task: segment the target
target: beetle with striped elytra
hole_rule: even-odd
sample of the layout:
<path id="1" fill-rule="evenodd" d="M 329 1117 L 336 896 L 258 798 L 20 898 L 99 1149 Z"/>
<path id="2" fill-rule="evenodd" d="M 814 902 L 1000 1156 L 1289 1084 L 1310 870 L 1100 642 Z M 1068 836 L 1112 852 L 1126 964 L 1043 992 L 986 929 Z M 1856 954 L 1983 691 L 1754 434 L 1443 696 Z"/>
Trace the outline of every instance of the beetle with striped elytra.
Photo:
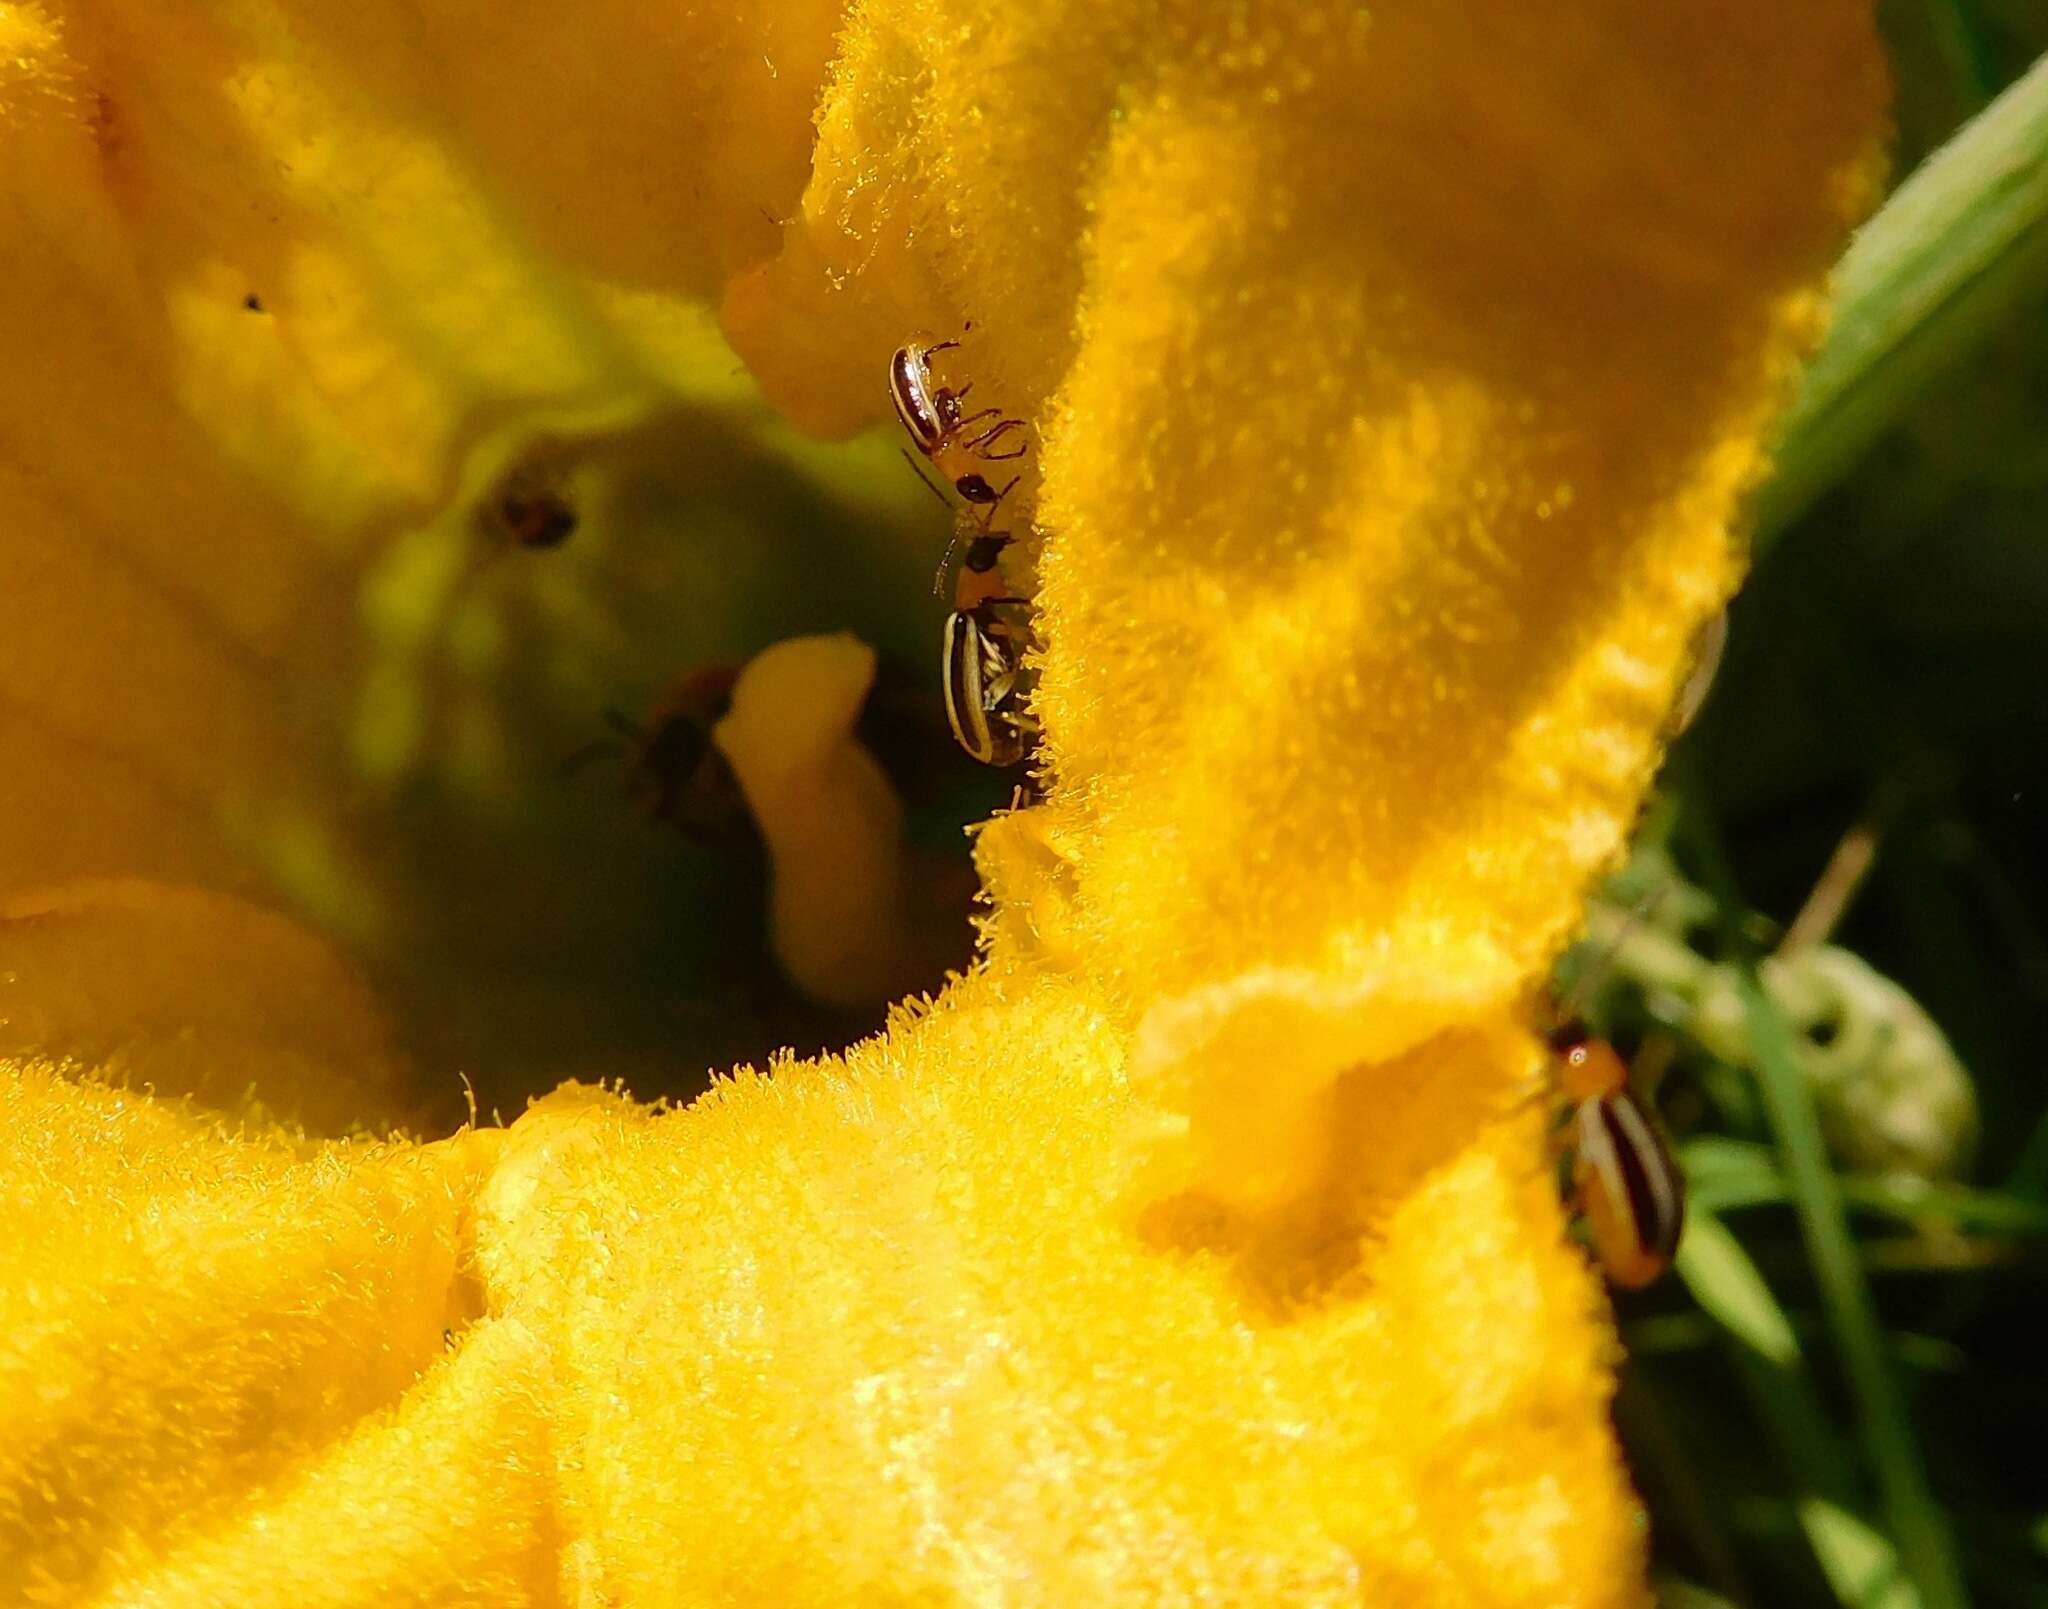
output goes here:
<path id="1" fill-rule="evenodd" d="M 1579 1021 L 1566 1021 L 1545 1036 L 1555 1059 L 1557 1083 L 1567 1102 L 1565 1155 L 1570 1169 L 1569 1201 L 1584 1221 L 1592 1249 L 1609 1281 L 1632 1290 L 1651 1284 L 1670 1266 L 1683 1228 L 1684 1196 L 1682 1177 L 1656 1122 L 1629 1090 L 1629 1067 L 1611 1044 L 1590 1035 Z"/>
<path id="2" fill-rule="evenodd" d="M 997 566 L 1011 536 L 977 523 L 965 546 L 955 581 L 955 605 L 944 626 L 942 657 L 944 702 L 949 726 L 961 748 L 980 763 L 998 767 L 1013 766 L 1025 758 L 1038 729 L 1026 705 L 1030 677 L 1023 658 L 1029 644 L 1029 628 L 1014 617 L 1027 601 L 1009 594 Z"/>
<path id="3" fill-rule="evenodd" d="M 954 608 L 944 624 L 942 652 L 942 685 L 948 725 L 961 748 L 976 761 L 1001 768 L 1025 759 L 1038 730 L 1026 704 L 1031 676 L 1023 660 L 1030 641 L 1029 625 L 1018 618 L 1029 602 L 1008 592 L 998 566 L 1012 534 L 994 527 L 997 508 L 1018 482 L 1016 477 L 997 490 L 976 465 L 1023 457 L 1029 443 L 1006 438 L 1026 425 L 992 407 L 967 415 L 961 405 L 973 382 L 955 389 L 936 383 L 930 367 L 933 354 L 959 347 L 959 341 L 928 343 L 914 338 L 892 354 L 889 373 L 891 398 L 903 427 L 920 453 L 940 471 L 968 506 L 957 515 L 955 536 L 940 567 L 940 576 L 964 534 L 966 540 L 955 582 Z"/>
<path id="4" fill-rule="evenodd" d="M 889 368 L 890 395 L 899 419 L 915 447 L 945 478 L 964 502 L 991 510 L 1016 483 L 1015 477 L 999 491 L 982 471 L 986 464 L 1014 461 L 1025 455 L 1028 445 L 1024 440 L 1006 440 L 1012 432 L 1026 430 L 1024 423 L 991 406 L 966 414 L 962 406 L 972 389 L 972 381 L 955 389 L 937 382 L 930 366 L 934 355 L 961 347 L 958 340 L 931 342 L 915 338 L 893 352 Z"/>
<path id="5" fill-rule="evenodd" d="M 1022 662 L 1027 640 L 999 611 L 995 603 L 949 614 L 944 634 L 945 700 L 948 723 L 957 742 L 971 757 L 989 766 L 1008 767 L 1026 758 L 1038 728 L 1025 703 L 1028 675 Z"/>

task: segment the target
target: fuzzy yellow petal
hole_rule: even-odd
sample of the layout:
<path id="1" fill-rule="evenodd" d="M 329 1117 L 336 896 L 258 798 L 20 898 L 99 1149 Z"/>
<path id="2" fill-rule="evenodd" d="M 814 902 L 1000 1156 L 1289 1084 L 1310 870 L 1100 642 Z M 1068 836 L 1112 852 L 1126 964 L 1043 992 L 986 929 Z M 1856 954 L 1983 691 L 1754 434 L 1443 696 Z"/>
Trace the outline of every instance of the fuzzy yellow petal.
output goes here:
<path id="1" fill-rule="evenodd" d="M 1642 1530 L 1604 1420 L 1610 1332 L 1543 1165 L 1535 1051 L 1516 1015 L 1630 824 L 1694 630 L 1734 584 L 1733 521 L 1844 227 L 1868 195 L 1880 86 L 1865 7 L 1308 3 L 1154 8 L 880 0 L 851 11 L 508 13 L 446 7 L 13 8 L 0 181 L 22 265 L 0 337 L 56 383 L 0 406 L 0 487 L 19 514 L 0 550 L 0 782 L 27 822 L 0 887 L 110 871 L 226 887 L 253 852 L 300 891 L 346 885 L 350 833 L 316 814 L 357 761 L 401 773 L 442 607 L 478 558 L 462 541 L 467 499 L 542 435 L 639 429 L 672 403 L 705 296 L 787 417 L 823 431 L 878 421 L 883 356 L 912 329 L 974 326 L 975 383 L 1039 427 L 1043 451 L 1015 506 L 1035 508 L 1047 800 L 984 829 L 988 961 L 845 1057 L 745 1074 L 684 1113 L 568 1088 L 494 1136 L 317 1147 L 10 1064 L 0 1177 L 27 1236 L 0 1260 L 0 1547 L 16 1596 L 397 1601 L 1149 1601 L 1620 1605 L 1641 1599 Z"/>
<path id="2" fill-rule="evenodd" d="M 1575 1252 L 1552 1232 L 1548 1183 L 1527 1166 L 1527 1129 L 1499 1130 L 1407 1191 L 1374 1263 L 1309 1270 L 1286 1299 L 1228 1256 L 1176 1253 L 1127 1225 L 1116 1207 L 1126 1103 L 1113 1026 L 1083 990 L 1046 984 L 1013 1000 L 985 977 L 836 1066 L 742 1075 L 685 1113 L 662 1116 L 588 1092 L 555 1096 L 514 1125 L 478 1222 L 478 1264 L 488 1303 L 558 1345 L 563 1522 L 605 1558 L 605 1584 L 622 1602 L 674 1602 L 673 1594 L 786 1604 L 860 1601 L 1621 1603 L 1631 1600 L 1632 1515 L 1587 1499 L 1615 1484 L 1613 1452 L 1598 1416 L 1599 1359 L 1582 1344 L 1595 1287 Z"/>
<path id="3" fill-rule="evenodd" d="M 167 1097 L 188 1096 L 229 1111 L 252 1099 L 273 1116 L 336 1134 L 398 1111 L 400 1063 L 379 1009 L 362 981 L 323 938 L 270 912 L 212 891 L 131 879 L 86 881 L 0 897 L 0 1058 L 76 1063 L 128 1088 Z"/>
<path id="4" fill-rule="evenodd" d="M 977 323 L 965 360 L 990 400 L 1048 417 L 1040 569 L 1049 765 L 1073 806 L 1096 967 L 1130 973 L 1149 994 L 1275 962 L 1346 967 L 1372 948 L 1525 977 L 1559 944 L 1590 876 L 1613 857 L 1640 795 L 1691 632 L 1733 585 L 1736 500 L 1761 471 L 1760 432 L 1818 322 L 1820 277 L 1875 179 L 1870 143 L 1883 86 L 1866 7 L 1840 3 L 1800 8 L 1582 8 L 1569 27 L 1514 7 L 1264 6 L 1185 28 L 1019 7 L 866 6 L 826 109 L 802 252 L 761 270 L 731 310 L 750 355 L 812 408 L 872 418 L 880 354 L 907 329 Z M 846 349 L 848 327 L 874 346 L 846 383 L 802 337 Z M 942 225 L 950 247 L 897 272 Z"/>
<path id="5" fill-rule="evenodd" d="M 546 1352 L 517 1322 L 487 1321 L 465 1335 L 461 1346 L 432 1365 L 394 1405 L 373 1415 L 297 1475 L 239 1504 L 227 1524 L 125 1571 L 105 1602 L 165 1609 L 204 1609 L 258 1601 L 288 1602 L 303 1609 L 351 1605 L 499 1608 L 565 1603 L 561 1539 L 552 1521 L 555 1482 L 544 1402 L 549 1385 Z"/>
<path id="6" fill-rule="evenodd" d="M 457 1273 L 461 1209 L 475 1166 L 474 1145 L 309 1147 L 278 1136 L 235 1132 L 169 1105 L 68 1080 L 39 1064 L 12 1063 L 0 1088 L 0 1162 L 10 1239 L 0 1266 L 0 1595 L 8 1601 L 72 1602 L 191 1542 L 327 1452 L 365 1416 L 396 1405 L 472 1311 Z"/>
<path id="7" fill-rule="evenodd" d="M 1251 1209 L 1315 1189 L 1321 1117 L 1343 1070 L 1512 1011 L 1571 932 L 1590 882 L 1617 857 L 1656 759 L 1693 636 L 1735 586 L 1739 502 L 1763 472 L 1762 437 L 1819 322 L 1821 276 L 1877 178 L 1870 145 L 1884 90 L 1866 7 L 1849 2 L 1800 8 L 1581 8 L 1568 26 L 1513 5 L 1258 7 L 1177 28 L 1011 7 L 865 7 L 825 111 L 803 243 L 738 287 L 727 317 L 763 372 L 823 424 L 871 411 L 787 311 L 811 307 L 837 353 L 914 328 L 976 327 L 961 358 L 987 400 L 1045 421 L 1037 504 L 1043 765 L 1056 783 L 1038 839 L 1059 842 L 1066 921 L 1048 963 L 1100 977 L 1137 1024 L 1136 1091 L 1169 1116 L 1159 1133 L 1178 1178 Z M 998 916 L 997 943 L 1044 937 Z M 924 231 L 945 231 L 953 249 L 919 254 Z"/>
<path id="8" fill-rule="evenodd" d="M 1590 8 L 1570 30 L 1512 4 L 1455 10 L 1292 8 L 1259 42 L 1281 92 L 1245 107 L 1228 98 L 1245 66 L 1224 38 L 1123 110 L 1097 166 L 1075 360 L 1058 395 L 1045 484 L 1045 708 L 1055 773 L 1088 801 L 1078 859 L 1093 962 L 1164 994 L 1276 962 L 1358 974 L 1466 976 L 1474 991 L 1540 973 L 1633 821 L 1692 633 L 1733 587 L 1736 501 L 1762 471 L 1759 435 L 1819 317 L 1815 289 L 1841 238 L 1844 199 L 1866 192 L 1881 85 L 1862 7 Z"/>

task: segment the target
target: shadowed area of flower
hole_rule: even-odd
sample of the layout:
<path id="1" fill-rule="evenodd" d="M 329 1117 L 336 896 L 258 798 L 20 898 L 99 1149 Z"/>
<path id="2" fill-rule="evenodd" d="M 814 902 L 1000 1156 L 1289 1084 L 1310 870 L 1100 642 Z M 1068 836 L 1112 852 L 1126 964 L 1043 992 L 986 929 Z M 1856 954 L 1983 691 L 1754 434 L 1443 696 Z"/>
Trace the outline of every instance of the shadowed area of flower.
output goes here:
<path id="1" fill-rule="evenodd" d="M 823 434 L 880 422 L 884 357 L 909 331 L 972 329 L 974 380 L 1043 438 L 1015 508 L 1035 510 L 1045 800 L 983 827 L 976 852 L 991 898 L 981 963 L 844 1055 L 744 1072 L 679 1112 L 571 1084 L 512 1123 L 436 1143 L 325 1141 L 207 1111 L 245 1087 L 272 1112 L 361 1056 L 364 1124 L 404 1107 L 377 1016 L 319 940 L 274 947 L 275 995 L 335 1002 L 312 1054 L 237 1004 L 207 1044 L 150 1100 L 36 1056 L 114 1060 L 69 1009 L 14 1053 L 0 1179 L 32 1235 L 0 1260 L 0 1581 L 31 1602 L 1166 1601 L 1622 1604 L 1642 1597 L 1640 1524 L 1605 1422 L 1611 1330 L 1555 1199 L 1526 1003 L 1627 834 L 1695 633 L 1736 582 L 1735 522 L 1845 228 L 1871 196 L 1882 87 L 1865 7 L 1405 5 L 917 5 L 701 10 L 224 6 L 176 20 L 123 4 L 0 13 L 0 188 L 10 221 L 0 337 L 38 379 L 0 399 L 1 892 L 25 912 L 58 880 L 126 878 L 46 977 L 156 975 L 182 921 L 299 918 L 392 976 L 457 899 L 434 845 L 452 821 L 519 836 L 516 715 L 564 642 L 606 643 L 603 556 L 528 583 L 479 542 L 475 497 L 541 451 L 686 442 L 713 502 L 749 503 L 748 462 L 857 504 L 734 372 L 706 304 L 782 416 Z M 412 1017 L 465 1009 L 459 979 L 419 968 L 405 982 Z M 801 819 L 771 831 L 783 952 Z M 892 823 L 862 754 L 832 761 Z M 616 1075 L 596 1052 L 557 1074 Z"/>

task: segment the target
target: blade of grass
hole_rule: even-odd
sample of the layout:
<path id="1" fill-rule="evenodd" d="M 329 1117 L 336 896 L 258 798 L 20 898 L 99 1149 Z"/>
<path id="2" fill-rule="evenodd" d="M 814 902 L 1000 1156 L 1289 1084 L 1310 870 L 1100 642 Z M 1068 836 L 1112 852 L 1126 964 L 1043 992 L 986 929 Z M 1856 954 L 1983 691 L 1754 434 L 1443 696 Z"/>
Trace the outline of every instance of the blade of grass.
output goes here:
<path id="1" fill-rule="evenodd" d="M 1878 1317 L 1848 1228 L 1844 1204 L 1825 1151 L 1812 1094 L 1797 1064 L 1791 1029 L 1750 970 L 1745 968 L 1740 985 L 1762 1092 L 1840 1359 L 1856 1406 L 1857 1430 L 1878 1484 L 1884 1511 L 1902 1563 L 1928 1609 L 1960 1609 L 1967 1597 L 1945 1517 L 1933 1495 L 1904 1398 L 1888 1364 Z"/>
<path id="2" fill-rule="evenodd" d="M 1880 1324 L 1849 1229 L 1841 1196 L 1827 1156 L 1813 1097 L 1797 1063 L 1792 1028 L 1761 986 L 1745 931 L 1747 908 L 1702 788 L 1687 787 L 1679 828 L 1697 858 L 1704 884 L 1715 897 L 1723 944 L 1737 972 L 1739 991 L 1756 1066 L 1756 1080 L 1854 1406 L 1857 1435 L 1875 1478 L 1898 1557 L 1927 1609 L 1961 1609 L 1968 1601 L 1946 1516 L 1934 1499 L 1906 1404 L 1886 1361 Z"/>
<path id="3" fill-rule="evenodd" d="M 1907 1578 L 1897 1551 L 1851 1511 L 1859 1484 L 1852 1451 L 1827 1417 L 1791 1323 L 1739 1241 L 1716 1216 L 1697 1212 L 1691 1214 L 1674 1265 L 1699 1305 L 1735 1344 L 1735 1364 L 1788 1472 L 1793 1508 L 1814 1556 L 1840 1603 L 1858 1609 L 1918 1609 L 1926 1602 Z"/>
<path id="4" fill-rule="evenodd" d="M 1837 270 L 1835 315 L 1829 336 L 1808 370 L 1781 432 L 1775 477 L 1758 494 L 1754 525 L 1759 551 L 1837 481 L 1876 437 L 1897 420 L 1940 374 L 1969 355 L 2019 309 L 2048 294 L 2048 58 L 2043 59 L 1916 170 L 1857 235 Z"/>
<path id="5" fill-rule="evenodd" d="M 1923 1184 L 1874 1174 L 1845 1177 L 1842 1182 L 1844 1198 L 1852 1205 L 1916 1225 L 2020 1237 L 2048 1236 L 2048 1212 L 2038 1204 L 1994 1191 L 1942 1184 Z"/>
<path id="6" fill-rule="evenodd" d="M 2048 1207 L 2012 1193 L 1882 1174 L 1845 1174 L 1836 1176 L 1843 1200 L 1850 1206 L 1924 1229 L 1973 1231 L 2024 1237 L 2048 1236 Z M 1678 1155 L 1687 1181 L 1688 1197 L 1723 1215 L 1743 1208 L 1786 1204 L 1792 1195 L 1773 1153 L 1763 1146 L 1719 1136 L 1697 1136 L 1680 1145 Z"/>

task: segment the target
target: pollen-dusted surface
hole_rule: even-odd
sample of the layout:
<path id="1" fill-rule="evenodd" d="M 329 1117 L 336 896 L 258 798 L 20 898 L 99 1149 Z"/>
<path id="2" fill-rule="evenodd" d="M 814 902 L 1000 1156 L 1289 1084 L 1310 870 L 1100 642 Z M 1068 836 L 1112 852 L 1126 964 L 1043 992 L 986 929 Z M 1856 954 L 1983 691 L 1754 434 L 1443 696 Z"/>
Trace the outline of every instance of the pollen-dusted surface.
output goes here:
<path id="1" fill-rule="evenodd" d="M 1293 9 L 1262 41 L 1280 95 L 1237 104 L 1246 58 L 1223 37 L 1128 101 L 1097 156 L 1074 360 L 1059 391 L 1047 459 L 1042 607 L 1050 646 L 1040 695 L 1056 773 L 1086 799 L 1081 881 L 1094 961 L 1166 994 L 1263 964 L 1469 973 L 1461 949 L 1485 943 L 1507 976 L 1536 974 L 1572 926 L 1589 879 L 1617 853 L 1647 779 L 1692 633 L 1733 585 L 1736 500 L 1762 471 L 1757 436 L 1819 314 L 1813 292 L 1841 237 L 1840 199 L 1873 181 L 1865 141 L 1882 95 L 1866 19 L 1857 6 L 1577 7 L 1574 28 L 1514 3 Z M 1173 875 L 1214 864 L 1246 875 Z"/>
<path id="2" fill-rule="evenodd" d="M 1695 625 L 1732 588 L 1730 527 L 1795 359 L 1817 332 L 1820 279 L 1876 178 L 1870 134 L 1884 97 L 1867 7 L 1573 7 L 1570 24 L 1503 0 L 1444 6 L 1259 5 L 1172 27 L 1095 7 L 1084 21 L 1055 7 L 863 7 L 846 57 L 893 64 L 895 96 L 854 77 L 827 99 L 804 248 L 760 269 L 727 312 L 771 384 L 788 369 L 814 381 L 802 405 L 876 417 L 884 342 L 973 320 L 966 352 L 984 392 L 1045 427 L 1041 618 L 1049 763 L 1079 835 L 1090 962 L 1176 993 L 1255 965 L 1340 966 L 1391 938 L 1390 960 L 1481 943 L 1495 950 L 1493 987 L 1535 971 L 1573 922 L 1591 874 L 1615 854 L 1654 754 Z M 815 393 L 848 331 L 874 345 L 843 393 Z M 919 278 L 926 235 L 944 234 L 943 286 Z"/>
<path id="3" fill-rule="evenodd" d="M 1692 635 L 1734 582 L 1730 523 L 1845 226 L 1868 197 L 1881 91 L 1865 6 L 1269 0 L 1241 5 L 892 0 L 689 8 L 239 3 L 180 11 L 116 1 L 0 14 L 0 185 L 10 283 L 0 341 L 38 382 L 0 395 L 1 894 L 85 876 L 240 890 L 255 861 L 364 944 L 380 915 L 343 897 L 373 816 L 342 809 L 351 743 L 382 764 L 409 739 L 402 719 L 361 722 L 341 690 L 415 664 L 463 496 L 533 431 L 637 427 L 680 396 L 741 408 L 728 357 L 697 335 L 706 298 L 786 416 L 821 431 L 886 423 L 885 357 L 911 331 L 975 328 L 957 358 L 1041 443 L 1009 513 L 1037 513 L 1046 802 L 985 829 L 989 960 L 844 1057 L 744 1074 L 683 1113 L 565 1088 L 510 1125 L 437 1144 L 302 1141 L 17 1060 L 7 1065 L 0 1190 L 21 1232 L 0 1261 L 0 1594 L 33 1602 L 1166 1602 L 1619 1605 L 1642 1599 L 1642 1529 L 1605 1423 L 1611 1332 L 1542 1165 L 1534 1048 L 1512 1017 L 1629 826 Z"/>
<path id="4" fill-rule="evenodd" d="M 79 1603 L 160 1566 L 323 1462 L 363 1419 L 395 1409 L 442 1350 L 444 1333 L 473 1316 L 458 1267 L 462 1210 L 489 1146 L 477 1139 L 429 1147 L 367 1143 L 318 1147 L 277 1134 L 238 1132 L 217 1117 L 71 1080 L 44 1064 L 9 1062 L 0 1089 L 0 1189 L 9 1230 L 0 1270 L 0 1597 L 11 1603 Z"/>
<path id="5" fill-rule="evenodd" d="M 1118 1208 L 1125 1095 L 1109 1026 L 1084 991 L 1048 985 L 1012 1002 L 985 979 L 960 987 L 947 1008 L 829 1066 L 744 1074 L 684 1114 L 660 1116 L 585 1092 L 557 1096 L 514 1125 L 478 1227 L 479 1264 L 490 1306 L 559 1345 L 564 1524 L 605 1560 L 604 1588 L 624 1603 L 660 1602 L 678 1579 L 710 1599 L 786 1604 L 884 1601 L 1597 1604 L 1631 1602 L 1629 1515 L 1585 1502 L 1614 1481 L 1596 1356 L 1582 1344 L 1593 1279 L 1553 1230 L 1547 1182 L 1524 1164 L 1534 1112 L 1404 1181 L 1377 1261 L 1312 1266 L 1325 1235 L 1262 1253 L 1166 1250 Z M 1266 1283 L 1282 1267 L 1300 1276 L 1292 1293 Z"/>

